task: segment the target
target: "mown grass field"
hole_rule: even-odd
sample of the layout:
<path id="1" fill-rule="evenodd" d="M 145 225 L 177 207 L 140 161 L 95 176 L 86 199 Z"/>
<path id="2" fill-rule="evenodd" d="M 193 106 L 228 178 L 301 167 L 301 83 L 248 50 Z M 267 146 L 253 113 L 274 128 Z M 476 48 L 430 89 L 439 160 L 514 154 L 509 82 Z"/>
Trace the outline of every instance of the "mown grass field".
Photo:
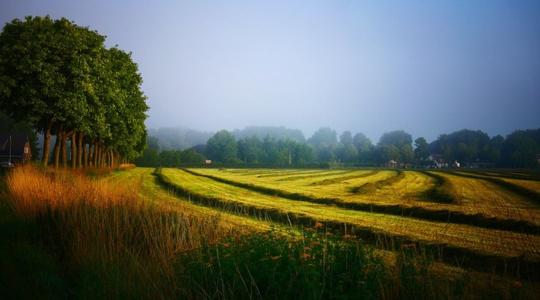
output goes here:
<path id="1" fill-rule="evenodd" d="M 467 253 L 469 252 L 486 256 L 497 256 L 510 259 L 518 259 L 522 257 L 527 257 L 533 262 L 537 262 L 540 258 L 540 236 L 510 231 L 489 229 L 470 225 L 447 222 L 437 222 L 403 216 L 347 209 L 325 204 L 266 194 L 221 182 L 178 169 L 162 169 L 161 174 L 162 180 L 171 187 L 177 187 L 185 193 L 201 200 L 205 203 L 217 207 L 235 212 L 262 216 L 287 223 L 291 218 L 306 223 L 319 221 L 339 227 L 342 225 L 363 233 L 373 233 L 378 242 L 389 236 L 426 245 L 440 246 L 441 251 L 447 250 Z M 239 178 L 236 176 L 245 176 L 249 179 L 256 177 L 251 170 L 249 175 L 239 174 L 232 175 L 228 172 L 204 169 L 196 171 L 207 174 L 225 173 L 226 178 Z M 305 184 L 298 189 L 310 188 L 312 180 L 304 178 L 300 181 Z M 375 182 L 388 180 L 383 178 L 393 178 L 386 175 L 379 176 L 375 174 L 372 179 Z M 321 180 L 323 174 L 334 174 L 336 171 L 322 172 L 316 175 L 317 180 Z M 293 183 L 286 183 L 290 190 L 298 181 Z M 364 183 L 371 176 L 363 177 Z M 391 171 L 382 171 L 378 173 L 391 173 Z M 276 181 L 281 177 L 271 177 Z M 356 185 L 359 180 L 351 180 Z M 318 189 L 321 194 L 326 189 Z M 328 195 L 320 194 L 320 198 Z M 328 175 L 333 179 L 335 175 Z M 400 181 L 393 183 L 400 185 Z M 367 197 L 366 193 L 360 197 Z"/>
<path id="2" fill-rule="evenodd" d="M 538 178 L 522 171 L 518 174 L 506 172 L 421 171 L 370 169 L 322 170 L 288 169 L 172 169 L 134 168 L 90 177 L 65 171 L 41 171 L 26 168 L 8 175 L 0 209 L 0 232 L 31 228 L 20 234 L 8 234 L 0 252 L 6 258 L 0 264 L 13 275 L 0 274 L 0 290 L 11 291 L 6 295 L 86 298 L 95 296 L 109 298 L 181 298 L 185 299 L 290 298 L 323 299 L 334 298 L 500 298 L 529 299 L 540 292 L 540 234 L 538 230 Z M 31 288 L 18 291 L 7 288 L 22 282 Z M 43 270 L 19 271 L 37 263 Z"/>
<path id="3" fill-rule="evenodd" d="M 521 231 L 525 228 L 537 233 L 540 228 L 540 203 L 536 196 L 540 190 L 539 181 L 508 178 L 492 178 L 489 174 L 469 176 L 465 173 L 453 172 L 377 170 L 325 171 L 306 174 L 301 170 L 299 175 L 289 172 L 279 176 L 272 171 L 272 177 L 267 176 L 267 171 L 261 170 L 258 174 L 252 170 L 248 172 L 213 169 L 192 169 L 192 174 L 205 175 L 213 179 L 221 179 L 227 183 L 238 183 L 248 187 L 265 189 L 271 194 L 276 194 L 290 198 L 331 203 L 342 207 L 406 215 L 422 218 L 445 220 L 484 227 Z M 505 184 L 499 184 L 502 180 Z"/>

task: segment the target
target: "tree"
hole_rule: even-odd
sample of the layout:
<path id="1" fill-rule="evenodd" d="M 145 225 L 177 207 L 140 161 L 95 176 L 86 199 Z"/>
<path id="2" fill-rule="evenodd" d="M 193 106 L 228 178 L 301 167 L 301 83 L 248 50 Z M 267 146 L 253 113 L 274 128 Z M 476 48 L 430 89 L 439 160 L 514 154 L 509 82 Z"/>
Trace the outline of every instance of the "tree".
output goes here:
<path id="1" fill-rule="evenodd" d="M 412 147 L 412 136 L 401 129 L 383 134 L 381 137 L 377 147 L 380 148 L 379 155 L 379 162 L 383 163 L 389 160 L 393 160 L 400 161 L 404 163 L 408 163 L 412 162 L 414 154 Z"/>
<path id="2" fill-rule="evenodd" d="M 28 17 L 23 21 L 16 19 L 6 25 L 0 35 L 0 108 L 16 120 L 28 122 L 35 130 L 44 133 L 43 164 L 47 165 L 49 158 L 51 135 L 56 135 L 56 142 L 54 148 L 54 164 L 59 167 L 60 159 L 66 167 L 68 154 L 73 167 L 91 164 L 98 166 L 105 165 L 112 166 L 125 159 L 132 159 L 141 154 L 145 146 L 146 130 L 144 123 L 148 107 L 145 102 L 146 98 L 141 90 L 142 79 L 130 55 L 116 48 L 105 49 L 103 36 L 85 27 L 81 27 L 66 19 L 53 20 L 48 17 Z"/>
<path id="3" fill-rule="evenodd" d="M 376 151 L 377 155 L 377 159 L 380 164 L 383 164 L 391 160 L 398 161 L 400 160 L 400 151 L 398 147 L 394 145 L 385 145 L 387 144 L 378 146 Z"/>
<path id="4" fill-rule="evenodd" d="M 337 136 L 336 131 L 328 127 L 325 127 L 318 130 L 308 139 L 308 143 L 316 148 L 332 147 L 336 145 L 337 143 Z"/>
<path id="5" fill-rule="evenodd" d="M 93 93 L 88 68 L 93 65 L 96 54 L 103 46 L 104 38 L 95 32 L 78 26 L 66 19 L 54 20 L 48 17 L 26 17 L 24 21 L 16 19 L 6 24 L 0 36 L 0 107 L 12 117 L 17 120 L 25 120 L 40 132 L 44 132 L 43 163 L 48 163 L 51 133 L 56 130 L 60 137 L 69 136 L 63 132 L 69 127 L 80 124 L 88 111 L 86 99 L 87 95 Z M 64 143 L 62 138 L 59 142 Z"/>
<path id="6" fill-rule="evenodd" d="M 205 162 L 205 158 L 204 156 L 193 149 L 187 149 L 181 152 L 181 162 L 182 164 L 195 165 L 201 165 Z"/>
<path id="7" fill-rule="evenodd" d="M 362 164 L 366 164 L 373 163 L 374 159 L 374 147 L 370 139 L 366 137 L 363 133 L 356 133 L 353 138 L 353 144 L 357 150 L 358 154 L 358 162 Z"/>
<path id="8" fill-rule="evenodd" d="M 314 149 L 316 157 L 319 162 L 330 162 L 335 160 L 335 149 L 337 145 L 337 136 L 336 131 L 328 127 L 324 127 L 316 131 L 308 140 L 308 144 L 310 144 Z"/>
<path id="9" fill-rule="evenodd" d="M 502 148 L 502 157 L 503 165 L 509 167 L 537 167 L 538 164 L 536 156 L 540 151 L 540 128 L 535 130 L 518 130 L 507 136 Z"/>
<path id="10" fill-rule="evenodd" d="M 480 161 L 487 161 L 487 155 L 489 152 L 489 146 L 490 140 L 488 135 L 481 131 L 476 131 L 464 129 L 464 130 L 457 131 L 450 134 L 443 134 L 429 146 L 432 153 L 442 154 L 445 160 L 450 161 L 457 161 L 466 163 Z"/>
<path id="11" fill-rule="evenodd" d="M 256 135 L 251 137 L 247 137 L 239 141 L 238 142 L 238 153 L 239 159 L 245 163 L 259 163 L 263 160 L 265 155 L 262 143 Z"/>
<path id="12" fill-rule="evenodd" d="M 429 145 L 425 139 L 426 138 L 420 137 L 414 140 L 415 147 L 414 152 L 414 156 L 415 160 L 421 164 L 426 161 L 430 154 L 429 149 Z"/>
<path id="13" fill-rule="evenodd" d="M 217 162 L 228 163 L 235 163 L 239 161 L 238 159 L 237 144 L 233 135 L 229 132 L 225 130 L 222 130 L 218 132 L 208 140 L 206 149 L 208 157 L 213 160 Z"/>
<path id="14" fill-rule="evenodd" d="M 343 145 L 347 146 L 348 145 L 352 145 L 353 143 L 353 139 L 352 135 L 350 131 L 344 131 L 340 136 L 340 141 Z"/>

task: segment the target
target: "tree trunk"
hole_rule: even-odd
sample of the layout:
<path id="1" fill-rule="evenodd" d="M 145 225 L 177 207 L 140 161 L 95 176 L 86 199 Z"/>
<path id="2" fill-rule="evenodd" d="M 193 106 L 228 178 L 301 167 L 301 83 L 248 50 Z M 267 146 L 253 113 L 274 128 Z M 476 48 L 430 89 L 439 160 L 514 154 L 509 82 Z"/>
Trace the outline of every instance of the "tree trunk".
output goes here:
<path id="1" fill-rule="evenodd" d="M 88 164 L 85 166 L 94 166 L 94 159 L 95 155 L 94 152 L 95 150 L 94 145 L 94 141 L 93 139 L 89 141 L 88 146 L 88 152 L 89 150 L 88 157 Z"/>
<path id="2" fill-rule="evenodd" d="M 96 142 L 95 147 L 95 157 L 96 155 L 95 162 L 95 167 L 100 167 L 101 157 L 101 151 L 100 146 L 98 142 Z"/>
<path id="3" fill-rule="evenodd" d="M 97 165 L 97 142 L 95 142 L 93 143 L 92 156 L 92 163 L 93 167 L 96 167 Z"/>
<path id="4" fill-rule="evenodd" d="M 86 138 L 83 137 L 81 140 L 82 140 L 82 158 L 81 167 L 87 167 L 88 161 L 88 150 L 86 142 Z"/>
<path id="5" fill-rule="evenodd" d="M 76 168 L 77 158 L 77 137 L 77 133 L 75 132 L 74 131 L 71 137 L 71 156 L 70 154 L 71 162 L 71 168 Z"/>
<path id="6" fill-rule="evenodd" d="M 76 166 L 80 168 L 80 167 L 84 166 L 82 164 L 83 153 L 86 152 L 85 145 L 83 142 L 84 138 L 84 136 L 81 131 L 78 136 L 78 141 L 77 159 Z"/>
<path id="7" fill-rule="evenodd" d="M 110 158 L 111 162 L 111 168 L 114 168 L 115 167 L 114 162 L 114 152 L 111 148 L 110 153 L 110 154 L 111 160 Z"/>
<path id="8" fill-rule="evenodd" d="M 47 166 L 49 161 L 50 151 L 50 145 L 51 133 L 52 125 L 53 125 L 51 121 L 49 121 L 45 130 L 44 135 L 44 141 L 42 157 L 42 165 Z"/>
<path id="9" fill-rule="evenodd" d="M 57 129 L 56 139 L 54 149 L 54 164 L 55 168 L 58 168 L 59 167 L 60 157 L 60 147 L 61 141 L 63 138 L 63 131 L 62 126 L 58 126 L 60 127 Z"/>
<path id="10" fill-rule="evenodd" d="M 65 169 L 67 166 L 67 155 L 66 142 L 67 138 L 65 133 L 64 132 L 61 136 L 60 144 L 61 160 L 62 165 Z"/>

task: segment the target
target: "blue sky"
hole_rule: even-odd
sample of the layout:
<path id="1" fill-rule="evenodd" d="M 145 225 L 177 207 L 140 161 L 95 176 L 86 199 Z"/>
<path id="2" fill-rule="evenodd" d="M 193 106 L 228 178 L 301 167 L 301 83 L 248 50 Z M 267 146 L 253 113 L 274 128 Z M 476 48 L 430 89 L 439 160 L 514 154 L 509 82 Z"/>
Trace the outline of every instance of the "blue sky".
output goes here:
<path id="1" fill-rule="evenodd" d="M 144 79 L 143 87 L 151 109 L 147 124 L 151 127 L 180 126 L 203 130 L 232 129 L 252 125 L 280 125 L 301 129 L 308 135 L 321 126 L 329 126 L 341 131 L 363 132 L 376 141 L 383 132 L 401 128 L 416 136 L 424 136 L 431 140 L 441 134 L 464 128 L 485 130 L 490 134 L 507 134 L 517 128 L 540 128 L 540 1 L 224 1 L 49 1 L 3 0 L 0 4 L 0 23 L 30 15 L 47 15 L 69 18 L 78 24 L 92 28 L 107 36 L 107 43 L 132 52 Z"/>

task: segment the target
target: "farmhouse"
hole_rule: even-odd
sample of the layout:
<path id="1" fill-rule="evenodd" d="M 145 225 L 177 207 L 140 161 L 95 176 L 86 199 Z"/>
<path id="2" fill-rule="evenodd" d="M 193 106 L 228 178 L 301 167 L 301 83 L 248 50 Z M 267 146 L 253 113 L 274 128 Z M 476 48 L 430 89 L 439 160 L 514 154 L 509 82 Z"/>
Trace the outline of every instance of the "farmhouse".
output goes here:
<path id="1" fill-rule="evenodd" d="M 29 140 L 27 135 L 21 134 L 0 134 L 0 162 L 5 163 L 24 163 L 30 160 L 32 156 L 30 144 Z"/>
<path id="2" fill-rule="evenodd" d="M 447 168 L 449 165 L 444 159 L 442 155 L 438 154 L 432 154 L 427 158 L 428 162 L 429 160 L 433 166 L 433 167 L 438 168 Z"/>
<path id="3" fill-rule="evenodd" d="M 391 160 L 386 163 L 386 167 L 391 168 L 395 168 L 399 167 L 399 162 L 398 162 L 394 160 Z"/>

